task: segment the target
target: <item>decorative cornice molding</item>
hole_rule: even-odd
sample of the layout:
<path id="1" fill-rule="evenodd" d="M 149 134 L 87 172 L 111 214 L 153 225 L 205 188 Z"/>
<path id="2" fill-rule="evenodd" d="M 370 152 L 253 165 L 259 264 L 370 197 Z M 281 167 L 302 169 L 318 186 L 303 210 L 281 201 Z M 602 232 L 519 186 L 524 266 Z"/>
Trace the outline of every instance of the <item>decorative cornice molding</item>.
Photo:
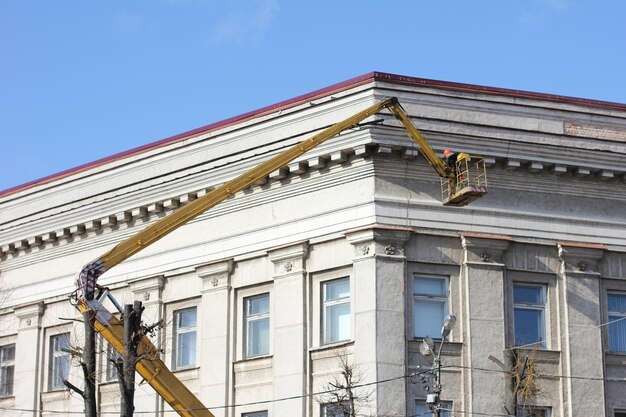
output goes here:
<path id="1" fill-rule="evenodd" d="M 608 248 L 603 245 L 579 243 L 574 243 L 562 242 L 557 244 L 558 248 L 558 254 L 561 261 L 561 273 L 571 276 L 584 276 L 599 277 L 598 266 L 603 257 L 605 252 Z"/>
<path id="2" fill-rule="evenodd" d="M 277 277 L 304 273 L 305 269 L 305 259 L 308 254 L 309 246 L 309 242 L 307 241 L 297 242 L 297 243 L 272 249 L 268 251 L 268 258 L 274 265 L 274 276 Z"/>
<path id="3" fill-rule="evenodd" d="M 10 242 L 0 243 L 0 260 L 11 259 L 27 253 L 43 250 L 68 242 L 126 227 L 132 227 L 138 222 L 144 223 L 165 215 L 173 210 L 201 197 L 215 187 L 210 187 L 196 191 L 147 203 L 140 206 L 92 219 L 76 224 L 49 231 L 32 236 L 27 236 Z M 418 154 L 409 141 L 405 146 L 388 145 L 377 139 L 365 144 L 358 144 L 313 157 L 304 158 L 295 161 L 269 175 L 261 181 L 265 187 L 272 182 L 280 182 L 290 177 L 308 175 L 315 171 L 326 169 L 333 165 L 340 165 L 350 160 L 368 158 L 375 155 L 394 156 L 405 159 L 414 159 Z M 602 169 L 596 166 L 585 166 L 565 163 L 561 161 L 551 163 L 546 161 L 521 160 L 514 158 L 503 158 L 495 156 L 486 156 L 487 166 L 501 165 L 506 170 L 523 170 L 534 173 L 542 171 L 554 175 L 563 175 L 569 173 L 574 176 L 600 179 L 605 182 L 625 180 L 626 168 L 618 169 Z M 252 186 L 241 193 L 248 194 L 262 190 L 257 186 Z M 440 151 L 444 148 L 436 147 Z"/>
<path id="4" fill-rule="evenodd" d="M 155 275 L 157 276 L 143 277 L 132 280 L 128 282 L 130 291 L 134 294 L 134 296 L 144 302 L 144 304 L 159 302 L 161 298 L 161 291 L 164 286 L 164 275 Z"/>
<path id="5" fill-rule="evenodd" d="M 41 319 L 45 310 L 45 306 L 43 302 L 36 302 L 38 303 L 29 304 L 16 307 L 14 309 L 15 316 L 19 319 L 19 328 L 20 330 L 40 327 L 41 323 Z"/>
<path id="6" fill-rule="evenodd" d="M 496 235 L 488 235 L 472 233 L 459 233 L 461 239 L 461 243 L 464 250 L 464 263 L 504 266 L 503 261 L 503 255 L 513 240 L 510 236 Z"/>
<path id="7" fill-rule="evenodd" d="M 355 259 L 382 256 L 404 258 L 405 252 L 405 245 L 408 241 L 414 232 L 414 228 L 383 225 L 371 225 L 361 228 L 349 230 L 344 233 L 348 242 L 354 246 L 355 254 Z"/>
<path id="8" fill-rule="evenodd" d="M 227 258 L 201 265 L 195 268 L 196 273 L 199 278 L 202 279 L 202 293 L 230 288 L 230 279 L 234 265 L 234 260 L 231 258 Z"/>

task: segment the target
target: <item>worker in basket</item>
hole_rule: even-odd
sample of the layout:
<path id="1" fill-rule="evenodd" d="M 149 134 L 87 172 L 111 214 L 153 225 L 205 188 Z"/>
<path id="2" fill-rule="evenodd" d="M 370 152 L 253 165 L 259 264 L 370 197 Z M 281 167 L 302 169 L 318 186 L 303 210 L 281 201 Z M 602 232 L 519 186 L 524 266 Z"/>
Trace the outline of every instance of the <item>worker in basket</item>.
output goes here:
<path id="1" fill-rule="evenodd" d="M 445 149 L 443 152 L 445 160 L 448 166 L 455 175 L 456 175 L 457 168 L 456 164 L 457 162 L 458 154 L 454 152 L 453 152 L 449 149 Z"/>

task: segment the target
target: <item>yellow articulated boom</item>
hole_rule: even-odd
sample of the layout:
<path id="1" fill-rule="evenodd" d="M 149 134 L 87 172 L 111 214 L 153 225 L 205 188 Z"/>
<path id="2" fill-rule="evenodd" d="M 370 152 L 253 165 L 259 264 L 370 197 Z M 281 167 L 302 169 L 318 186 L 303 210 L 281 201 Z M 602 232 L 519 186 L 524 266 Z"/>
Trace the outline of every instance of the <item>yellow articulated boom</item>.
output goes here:
<path id="1" fill-rule="evenodd" d="M 487 193 L 485 171 L 480 172 L 482 183 L 472 184 L 469 170 L 461 170 L 460 163 L 469 165 L 471 158 L 459 156 L 456 169 L 452 169 L 439 157 L 419 131 L 412 123 L 406 113 L 395 98 L 389 98 L 361 111 L 313 136 L 266 161 L 161 219 L 120 243 L 112 249 L 83 267 L 77 276 L 79 302 L 78 306 L 82 313 L 89 310 L 94 311 L 96 318 L 95 329 L 122 355 L 124 350 L 122 322 L 107 310 L 102 303 L 103 297 L 95 297 L 97 279 L 104 273 L 125 260 L 236 193 L 245 189 L 332 137 L 386 108 L 392 112 L 396 118 L 400 120 L 411 138 L 420 148 L 425 157 L 434 168 L 446 186 L 447 193 L 444 197 L 444 205 L 463 206 Z M 137 352 L 143 357 L 137 364 L 137 371 L 179 415 L 187 417 L 212 417 L 213 415 L 194 394 L 189 391 L 181 381 L 176 378 L 159 357 L 158 351 L 148 338 L 144 335 Z M 471 157 L 480 161 L 483 158 Z"/>

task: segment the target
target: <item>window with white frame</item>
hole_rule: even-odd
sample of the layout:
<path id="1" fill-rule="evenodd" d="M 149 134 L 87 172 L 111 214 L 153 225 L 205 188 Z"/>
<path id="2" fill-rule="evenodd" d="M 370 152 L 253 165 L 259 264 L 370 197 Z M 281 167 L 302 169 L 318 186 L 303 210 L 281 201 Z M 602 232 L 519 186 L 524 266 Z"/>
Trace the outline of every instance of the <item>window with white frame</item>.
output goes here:
<path id="1" fill-rule="evenodd" d="M 429 417 L 437 415 L 428 405 L 424 400 L 416 400 L 415 405 L 415 412 L 414 416 L 419 417 Z M 448 401 L 442 401 L 440 404 L 440 417 L 452 417 L 452 402 Z"/>
<path id="2" fill-rule="evenodd" d="M 351 336 L 350 292 L 350 279 L 348 277 L 322 282 L 322 298 L 323 302 L 322 315 L 322 336 L 323 344 L 327 344 L 350 340 Z"/>
<path id="3" fill-rule="evenodd" d="M 270 330 L 270 304 L 269 293 L 249 297 L 244 299 L 245 317 L 245 327 L 246 331 L 245 335 L 246 353 L 247 358 L 269 354 Z"/>
<path id="4" fill-rule="evenodd" d="M 176 311 L 174 314 L 174 333 L 175 337 L 174 362 L 174 369 L 180 369 L 195 366 L 196 362 L 196 340 L 197 318 L 197 309 L 194 307 Z"/>
<path id="5" fill-rule="evenodd" d="M 546 285 L 522 284 L 513 284 L 513 290 L 514 312 L 514 342 L 516 346 L 546 347 Z"/>
<path id="6" fill-rule="evenodd" d="M 242 413 L 241 417 L 267 417 L 268 415 L 267 411 L 256 411 L 258 412 Z"/>
<path id="7" fill-rule="evenodd" d="M 107 343 L 106 354 L 106 364 L 105 381 L 110 381 L 117 380 L 118 376 L 117 366 L 116 368 L 115 362 L 121 361 L 122 357 L 114 347 Z"/>
<path id="8" fill-rule="evenodd" d="M 608 327 L 609 351 L 622 353 L 626 351 L 626 294 L 622 293 L 607 293 Z"/>
<path id="9" fill-rule="evenodd" d="M 8 397 L 13 396 L 14 378 L 15 348 L 15 344 L 10 344 L 8 345 L 0 346 L 0 397 Z"/>
<path id="10" fill-rule="evenodd" d="M 443 277 L 438 277 L 414 275 L 413 280 L 413 311 L 414 337 L 422 337 L 441 338 L 441 328 L 445 318 L 448 314 L 448 279 Z"/>
<path id="11" fill-rule="evenodd" d="M 67 379 L 69 375 L 70 359 L 70 354 L 68 350 L 70 349 L 70 342 L 69 333 L 64 333 L 50 337 L 49 378 L 49 389 L 52 390 L 64 389 L 65 387 L 63 381 Z"/>

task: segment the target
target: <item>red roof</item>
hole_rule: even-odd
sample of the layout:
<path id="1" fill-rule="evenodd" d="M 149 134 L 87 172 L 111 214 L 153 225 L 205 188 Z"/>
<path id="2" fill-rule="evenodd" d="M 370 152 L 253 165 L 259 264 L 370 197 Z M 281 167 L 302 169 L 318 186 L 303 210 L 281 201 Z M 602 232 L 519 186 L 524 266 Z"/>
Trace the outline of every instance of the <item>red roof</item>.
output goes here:
<path id="1" fill-rule="evenodd" d="M 313 99 L 326 96 L 364 84 L 378 81 L 404 85 L 428 87 L 455 91 L 513 97 L 580 105 L 599 108 L 626 111 L 626 104 L 570 97 L 517 90 L 482 86 L 426 79 L 378 72 L 372 72 L 287 100 L 220 121 L 119 153 L 20 185 L 0 191 L 0 198 L 26 189 L 41 185 L 115 161 L 139 154 L 143 152 L 180 141 L 247 120 L 294 106 Z"/>

